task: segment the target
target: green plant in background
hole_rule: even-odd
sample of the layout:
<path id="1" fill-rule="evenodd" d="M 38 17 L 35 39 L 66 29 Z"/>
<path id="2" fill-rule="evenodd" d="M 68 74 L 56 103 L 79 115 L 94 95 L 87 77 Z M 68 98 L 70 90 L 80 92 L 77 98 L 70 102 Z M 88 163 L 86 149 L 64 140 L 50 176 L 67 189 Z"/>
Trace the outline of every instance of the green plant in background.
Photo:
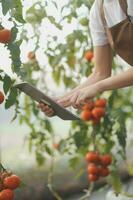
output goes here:
<path id="1" fill-rule="evenodd" d="M 82 0 L 70 0 L 61 7 L 54 1 L 38 1 L 25 11 L 25 16 L 23 13 L 23 1 L 10 0 L 10 2 L 4 0 L 0 0 L 0 5 L 2 9 L 3 17 L 8 18 L 8 21 L 12 24 L 11 35 L 11 42 L 5 43 L 5 47 L 10 51 L 10 57 L 12 61 L 11 68 L 12 72 L 17 75 L 13 79 L 0 68 L 0 80 L 3 84 L 3 90 L 6 96 L 5 109 L 9 109 L 13 105 L 15 112 L 13 119 L 14 120 L 18 117 L 20 124 L 25 123 L 30 129 L 28 141 L 29 141 L 29 149 L 35 152 L 36 159 L 39 165 L 43 165 L 47 155 L 54 157 L 54 151 L 52 147 L 55 136 L 51 121 L 39 111 L 34 101 L 28 97 L 20 93 L 12 86 L 19 81 L 26 81 L 37 87 L 42 87 L 44 92 L 48 92 L 50 88 L 46 78 L 47 76 L 47 70 L 51 71 L 51 76 L 58 88 L 63 85 L 66 90 L 74 87 L 80 82 L 82 77 L 87 77 L 93 71 L 93 59 L 87 60 L 85 56 L 86 52 L 93 51 L 93 48 L 91 38 L 89 31 L 89 11 L 93 2 L 94 1 Z M 81 122 L 72 122 L 68 135 L 61 139 L 58 145 L 58 150 L 60 154 L 70 154 L 70 166 L 75 168 L 88 151 L 93 151 L 94 147 L 102 154 L 108 153 L 112 155 L 113 159 L 110 176 L 107 179 L 107 183 L 112 184 L 116 194 L 122 193 L 122 187 L 117 169 L 118 162 L 116 154 L 117 155 L 125 160 L 126 136 L 126 121 L 132 117 L 132 95 L 133 91 L 129 88 L 126 89 L 108 92 L 102 95 L 107 101 L 106 113 L 101 122 L 95 125 L 89 122 L 79 121 Z M 31 42 L 35 48 L 28 54 L 29 61 L 23 64 L 20 58 L 21 52 L 21 46 L 24 43 L 28 44 Z M 65 31 L 65 27 L 75 24 L 73 29 L 67 33 L 61 42 L 60 39 L 56 33 L 47 35 L 46 23 L 49 23 L 60 35 Z M 47 63 L 46 66 L 41 66 L 35 55 L 39 52 L 42 53 Z M 41 28 L 45 27 L 44 33 L 46 36 L 46 40 L 43 44 L 40 37 L 41 33 Z M 116 59 L 115 58 L 113 65 L 113 71 L 121 70 L 121 66 L 117 64 Z M 51 15 L 49 8 L 50 6 L 59 16 Z M 49 185 L 50 190 L 52 191 L 57 199 L 60 199 L 53 189 L 51 185 Z M 32 36 L 28 34 L 27 27 L 32 31 Z M 1 29 L 0 31 L 4 29 L 2 21 L 1 22 Z M 49 182 L 53 179 L 49 176 Z M 117 176 L 119 181 L 115 181 Z M 19 100 L 21 96 L 22 101 Z"/>

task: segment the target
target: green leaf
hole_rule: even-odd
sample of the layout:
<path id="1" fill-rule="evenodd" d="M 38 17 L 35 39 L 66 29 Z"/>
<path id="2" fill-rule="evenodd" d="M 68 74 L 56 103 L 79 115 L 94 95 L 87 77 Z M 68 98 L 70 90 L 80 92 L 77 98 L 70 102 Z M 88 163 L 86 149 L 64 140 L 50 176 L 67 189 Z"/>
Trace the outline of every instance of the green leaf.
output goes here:
<path id="1" fill-rule="evenodd" d="M 0 76 L 0 81 L 3 81 L 3 79 L 1 75 Z"/>
<path id="2" fill-rule="evenodd" d="M 52 16 L 47 16 L 50 22 L 55 25 L 58 29 L 62 30 L 62 26 L 58 23 L 56 21 L 54 17 Z"/>
<path id="3" fill-rule="evenodd" d="M 70 68 L 74 69 L 75 67 L 76 62 L 76 58 L 74 54 L 72 53 L 68 53 L 67 56 L 67 62 Z"/>
<path id="4" fill-rule="evenodd" d="M 20 70 L 21 65 L 20 54 L 20 46 L 22 41 L 20 40 L 21 41 L 16 41 L 18 42 L 8 44 L 8 48 L 10 52 L 12 61 L 12 69 L 14 73 L 15 71 L 18 75 Z"/>
<path id="5" fill-rule="evenodd" d="M 126 143 L 126 137 L 127 139 L 126 129 L 125 114 L 121 109 L 114 109 L 116 110 L 112 112 L 112 116 L 114 120 L 115 118 L 114 124 L 112 128 L 113 133 L 116 134 L 120 145 L 123 149 L 125 153 Z"/>
<path id="6" fill-rule="evenodd" d="M 84 173 L 84 169 L 83 168 L 79 170 L 75 177 L 77 179 L 81 177 Z"/>
<path id="7" fill-rule="evenodd" d="M 5 109 L 7 109 L 14 105 L 16 101 L 17 95 L 17 89 L 15 88 L 11 88 L 8 98 L 6 101 L 5 105 Z"/>
<path id="8" fill-rule="evenodd" d="M 45 144 L 45 149 L 48 154 L 51 155 L 52 155 L 52 152 L 50 148 L 46 145 Z"/>
<path id="9" fill-rule="evenodd" d="M 7 93 L 11 87 L 12 83 L 12 81 L 10 77 L 6 74 L 4 77 L 3 82 L 4 80 L 3 88 L 6 95 Z"/>
<path id="10" fill-rule="evenodd" d="M 77 148 L 83 147 L 81 146 L 84 145 L 87 143 L 88 143 L 87 140 L 87 131 L 82 131 L 84 130 L 80 131 L 76 131 L 73 136 L 74 141 Z"/>
<path id="11" fill-rule="evenodd" d="M 12 37 L 12 43 L 15 39 L 16 41 L 18 30 L 15 26 L 11 29 Z"/>
<path id="12" fill-rule="evenodd" d="M 108 180 L 109 180 L 110 184 L 112 185 L 113 189 L 116 194 L 117 195 L 121 193 L 122 191 L 122 185 L 119 174 L 117 174 L 119 173 L 115 170 L 111 172 L 111 175 Z"/>
<path id="13" fill-rule="evenodd" d="M 37 116 L 39 112 L 39 109 L 37 107 L 35 102 L 33 100 L 32 106 L 34 115 Z"/>
<path id="14" fill-rule="evenodd" d="M 36 2 L 38 3 L 33 4 L 33 6 L 32 6 L 27 10 L 26 14 L 26 18 L 27 22 L 28 22 L 34 25 L 35 24 L 40 24 L 45 17 L 47 16 L 46 12 L 45 7 L 43 7 L 40 3 Z M 38 9 L 35 8 L 38 6 Z"/>
<path id="15" fill-rule="evenodd" d="M 20 22 L 21 23 L 25 23 L 25 20 L 23 18 L 22 9 L 22 5 L 21 0 L 12 0 L 13 2 L 13 7 L 15 10 L 14 9 L 13 15 L 16 21 Z"/>
<path id="16" fill-rule="evenodd" d="M 52 2 L 56 8 L 57 10 L 58 8 L 57 3 L 54 1 L 52 1 Z"/>
<path id="17" fill-rule="evenodd" d="M 4 70 L 0 69 L 0 73 L 4 72 L 2 71 Z"/>
<path id="18" fill-rule="evenodd" d="M 77 166 L 79 162 L 79 157 L 76 156 L 74 157 L 69 160 L 69 164 L 72 169 L 75 169 Z"/>
<path id="19" fill-rule="evenodd" d="M 8 11 L 12 8 L 12 2 L 13 4 L 12 0 L 2 0 L 2 11 L 3 15 L 6 15 Z"/>
<path id="20" fill-rule="evenodd" d="M 37 164 L 38 163 L 40 166 L 43 165 L 45 160 L 43 154 L 41 152 L 37 151 L 35 152 Z"/>
<path id="21" fill-rule="evenodd" d="M 45 122 L 45 126 L 46 130 L 47 130 L 51 133 L 53 131 L 52 126 L 49 120 L 46 119 Z"/>
<path id="22" fill-rule="evenodd" d="M 64 74 L 63 79 L 65 86 L 70 87 L 74 86 L 74 83 L 72 77 L 67 77 L 66 74 Z"/>
<path id="23" fill-rule="evenodd" d="M 55 82 L 56 82 L 57 85 L 59 85 L 61 80 L 61 68 L 57 68 L 59 69 L 55 69 L 52 74 L 53 77 Z"/>
<path id="24" fill-rule="evenodd" d="M 89 20 L 86 18 L 81 18 L 83 19 L 79 19 L 81 20 L 79 21 L 82 26 L 88 26 Z"/>

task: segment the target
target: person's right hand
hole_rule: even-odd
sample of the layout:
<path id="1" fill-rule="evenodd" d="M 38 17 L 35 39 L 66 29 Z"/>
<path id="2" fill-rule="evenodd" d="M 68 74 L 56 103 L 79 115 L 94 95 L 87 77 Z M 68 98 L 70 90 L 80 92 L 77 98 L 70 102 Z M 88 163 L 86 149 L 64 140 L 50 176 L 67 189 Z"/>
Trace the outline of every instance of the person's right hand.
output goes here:
<path id="1" fill-rule="evenodd" d="M 54 116 L 54 111 L 51 107 L 44 103 L 40 102 L 37 107 L 41 109 L 41 111 L 45 113 L 46 116 L 50 117 Z"/>

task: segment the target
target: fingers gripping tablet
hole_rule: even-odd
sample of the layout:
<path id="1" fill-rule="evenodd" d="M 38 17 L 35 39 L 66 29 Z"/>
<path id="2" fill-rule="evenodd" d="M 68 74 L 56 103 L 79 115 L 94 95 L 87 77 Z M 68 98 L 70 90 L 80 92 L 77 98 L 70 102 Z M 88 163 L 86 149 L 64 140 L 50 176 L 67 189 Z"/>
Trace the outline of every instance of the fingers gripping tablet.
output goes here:
<path id="1" fill-rule="evenodd" d="M 40 103 L 41 102 L 42 102 L 47 105 L 51 107 L 54 111 L 55 115 L 56 115 L 62 119 L 65 120 L 80 120 L 80 118 L 60 105 L 55 101 L 51 98 L 43 93 L 39 90 L 33 86 L 26 82 L 24 82 L 19 84 L 18 84 L 13 87 L 15 87 L 29 96 L 34 100 Z"/>

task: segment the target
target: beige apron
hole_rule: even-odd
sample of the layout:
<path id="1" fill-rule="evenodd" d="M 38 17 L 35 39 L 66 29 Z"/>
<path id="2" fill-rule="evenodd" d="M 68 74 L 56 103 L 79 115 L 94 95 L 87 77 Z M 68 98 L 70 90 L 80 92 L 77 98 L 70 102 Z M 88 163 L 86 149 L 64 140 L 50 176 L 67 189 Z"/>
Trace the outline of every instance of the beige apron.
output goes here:
<path id="1" fill-rule="evenodd" d="M 105 27 L 109 42 L 111 46 L 119 56 L 125 60 L 129 65 L 133 66 L 133 25 L 128 15 L 127 10 L 127 1 L 125 0 L 119 0 L 120 5 L 127 17 L 127 18 L 114 26 L 110 28 L 107 27 L 107 25 L 104 13 L 103 4 L 104 0 L 102 0 L 101 7 L 101 15 L 104 26 Z"/>

